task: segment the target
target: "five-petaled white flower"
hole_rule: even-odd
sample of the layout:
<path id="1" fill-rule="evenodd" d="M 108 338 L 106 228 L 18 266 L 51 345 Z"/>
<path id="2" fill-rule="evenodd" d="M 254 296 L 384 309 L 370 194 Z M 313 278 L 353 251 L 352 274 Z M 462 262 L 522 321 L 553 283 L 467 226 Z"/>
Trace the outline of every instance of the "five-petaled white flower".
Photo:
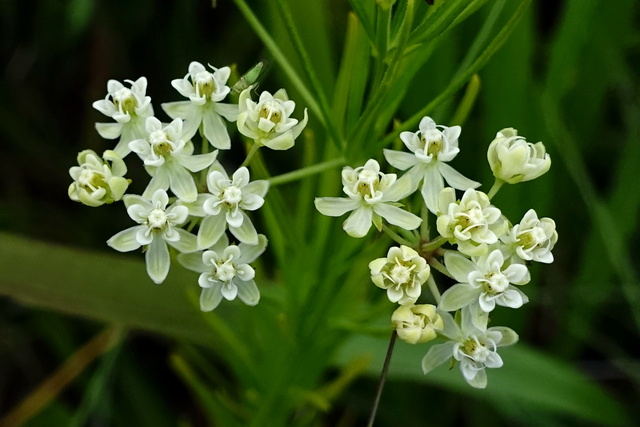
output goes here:
<path id="1" fill-rule="evenodd" d="M 524 285 L 530 281 L 530 275 L 526 266 L 522 264 L 514 264 L 504 267 L 504 258 L 500 249 L 495 249 L 487 255 L 470 260 L 457 252 L 447 252 L 444 257 L 446 267 L 457 283 L 443 293 L 438 308 L 445 311 L 454 311 L 468 306 L 472 322 L 478 329 L 485 330 L 488 322 L 488 314 L 498 305 L 513 308 L 518 308 L 528 301 L 528 297 L 513 285 Z"/>
<path id="2" fill-rule="evenodd" d="M 525 138 L 517 135 L 517 130 L 512 128 L 505 128 L 498 132 L 495 139 L 491 143 L 488 149 L 487 155 L 490 166 L 495 177 L 510 184 L 531 180 L 540 176 L 549 170 L 551 163 L 551 158 L 546 152 L 545 147 L 542 142 L 533 143 L 527 142 Z"/>
<path id="3" fill-rule="evenodd" d="M 430 274 L 430 268 L 425 259 L 422 257 L 413 249 L 402 244 L 400 247 L 391 247 L 388 251 L 386 258 L 379 258 L 374 260 L 369 263 L 371 278 L 375 285 L 383 289 L 387 289 L 387 295 L 390 301 L 402 305 L 414 304 L 417 300 L 421 293 L 421 288 L 428 278 Z"/>
<path id="4" fill-rule="evenodd" d="M 518 258 L 524 261 L 533 261 L 545 263 L 552 263 L 554 259 L 551 252 L 558 240 L 558 236 L 553 219 L 547 218 L 543 218 L 539 219 L 534 209 L 530 209 L 525 214 L 520 223 L 515 225 L 499 239 L 504 243 L 502 249 L 513 257 Z"/>
<path id="5" fill-rule="evenodd" d="M 249 87 L 240 94 L 239 101 L 239 114 L 237 120 L 238 129 L 240 133 L 254 140 L 256 144 L 276 150 L 285 150 L 291 148 L 308 121 L 307 110 L 304 110 L 304 117 L 302 122 L 290 117 L 295 108 L 295 102 L 288 99 L 285 89 L 280 89 L 273 95 L 266 91 L 262 92 L 257 103 L 251 100 L 251 91 L 254 87 Z"/>
<path id="6" fill-rule="evenodd" d="M 258 303 L 260 294 L 254 280 L 255 271 L 249 264 L 259 257 L 264 251 L 268 242 L 264 235 L 259 235 L 258 245 L 249 245 L 242 243 L 238 245 L 229 245 L 228 237 L 224 234 L 211 249 L 206 251 L 179 255 L 178 260 L 184 267 L 200 274 L 198 282 L 202 289 L 200 300 L 201 311 L 211 311 L 219 305 L 223 297 L 228 300 L 232 300 L 238 297 L 246 304 L 252 306 Z"/>
<path id="7" fill-rule="evenodd" d="M 209 71 L 201 64 L 195 61 L 190 63 L 187 75 L 182 79 L 175 79 L 170 83 L 183 96 L 189 98 L 189 101 L 181 101 L 161 104 L 164 111 L 173 119 L 181 118 L 185 120 L 183 132 L 185 140 L 191 139 L 196 133 L 201 124 L 204 137 L 217 149 L 230 149 L 230 138 L 223 118 L 229 121 L 235 121 L 238 115 L 238 105 L 219 102 L 229 94 L 230 89 L 226 84 L 230 74 L 230 67 L 215 68 L 209 64 L 214 73 Z"/>
<path id="8" fill-rule="evenodd" d="M 118 233 L 107 241 L 108 245 L 118 251 L 123 252 L 132 251 L 146 245 L 146 261 L 147 273 L 154 282 L 159 283 L 163 282 L 169 272 L 170 264 L 170 258 L 167 243 L 181 252 L 187 253 L 195 251 L 197 247 L 196 236 L 179 227 L 186 222 L 188 215 L 188 210 L 185 206 L 175 205 L 168 206 L 169 199 L 165 190 L 160 189 L 155 191 L 150 200 L 142 196 L 134 195 L 125 195 L 123 199 L 129 216 L 140 225 L 129 228 Z"/>
<path id="9" fill-rule="evenodd" d="M 117 80 L 109 80 L 107 86 L 108 93 L 105 98 L 94 102 L 93 107 L 105 115 L 114 119 L 117 123 L 96 123 L 96 129 L 102 138 L 109 139 L 121 138 L 113 151 L 123 158 L 130 153 L 128 142 L 146 137 L 145 126 L 145 120 L 154 114 L 150 96 L 146 96 L 147 81 L 144 76 L 134 82 L 130 80 L 124 80 L 131 85 L 130 90 Z"/>
<path id="10" fill-rule="evenodd" d="M 436 223 L 440 235 L 456 243 L 461 252 L 470 256 L 478 256 L 486 253 L 489 245 L 496 243 L 499 236 L 503 234 L 507 225 L 503 218 L 500 210 L 491 204 L 489 199 L 485 193 L 470 189 L 466 190 L 461 199 L 456 202 L 455 189 L 448 187 L 440 191 L 438 217 Z"/>
<path id="11" fill-rule="evenodd" d="M 376 160 L 370 159 L 362 166 L 354 169 L 348 166 L 343 169 L 342 174 L 343 190 L 349 198 L 329 197 L 315 198 L 315 205 L 318 211 L 324 215 L 336 217 L 344 214 L 349 211 L 353 211 L 344 223 L 343 228 L 350 236 L 358 238 L 366 235 L 373 223 L 378 230 L 382 230 L 382 217 L 390 223 L 408 230 L 412 230 L 418 227 L 423 219 L 398 207 L 396 202 L 411 193 L 411 183 L 408 177 L 397 178 L 395 174 L 385 174 L 380 172 L 380 166 Z"/>
<path id="12" fill-rule="evenodd" d="M 448 127 L 437 125 L 430 117 L 426 116 L 420 121 L 418 132 L 401 132 L 400 138 L 411 153 L 384 149 L 384 156 L 391 165 L 401 170 L 408 170 L 406 174 L 412 177 L 413 191 L 415 191 L 422 180 L 421 194 L 428 209 L 435 214 L 438 209 L 438 195 L 443 188 L 445 180 L 451 187 L 461 190 L 466 190 L 470 188 L 477 188 L 480 184 L 465 177 L 448 164 L 459 152 L 458 143 L 458 138 L 461 132 L 461 126 Z"/>
<path id="13" fill-rule="evenodd" d="M 397 333 L 399 338 L 408 343 L 412 344 L 428 342 L 436 337 L 438 331 L 443 328 L 443 321 L 440 315 L 436 311 L 436 307 L 431 304 L 418 304 L 420 305 L 401 306 L 396 309 L 392 315 L 392 324 Z"/>
<path id="14" fill-rule="evenodd" d="M 130 181 L 123 177 L 127 170 L 125 163 L 118 154 L 111 150 L 104 151 L 103 160 L 92 150 L 84 150 L 78 154 L 78 165 L 70 168 L 70 175 L 75 181 L 69 186 L 68 194 L 71 199 L 92 207 L 96 207 L 106 203 L 111 203 L 121 199 L 128 186 Z"/>
<path id="15" fill-rule="evenodd" d="M 182 132 L 182 119 L 174 119 L 169 125 L 163 127 L 162 123 L 155 117 L 149 117 L 146 123 L 146 129 L 149 135 L 144 139 L 139 139 L 131 142 L 129 146 L 144 162 L 148 172 L 153 176 L 142 196 L 149 198 L 157 189 L 170 189 L 177 197 L 186 202 L 194 202 L 197 197 L 197 189 L 193 177 L 189 172 L 197 172 L 207 167 L 213 163 L 217 154 L 217 150 L 207 154 L 193 155 L 194 148 L 191 141 L 185 142 Z"/>
<path id="16" fill-rule="evenodd" d="M 250 174 L 246 167 L 239 168 L 230 179 L 220 164 L 216 163 L 212 168 L 207 177 L 207 185 L 209 193 L 201 194 L 198 198 L 198 202 L 190 207 L 190 213 L 195 216 L 204 216 L 198 232 L 198 248 L 204 249 L 209 247 L 218 241 L 228 227 L 230 231 L 240 242 L 253 245 L 258 244 L 258 235 L 252 221 L 244 211 L 253 211 L 259 209 L 264 203 L 264 199 L 269 187 L 268 181 L 264 180 L 250 181 Z"/>
<path id="17" fill-rule="evenodd" d="M 485 368 L 500 368 L 503 364 L 503 360 L 497 352 L 498 347 L 515 344 L 518 340 L 518 336 L 512 329 L 505 327 L 492 327 L 483 331 L 474 326 L 463 309 L 460 327 L 448 312 L 439 312 L 445 325 L 439 334 L 448 339 L 447 343 L 433 345 L 422 360 L 422 368 L 425 375 L 438 366 L 448 361 L 452 358 L 459 362 L 462 375 L 469 385 L 475 388 L 485 388 L 487 384 L 487 376 Z"/>

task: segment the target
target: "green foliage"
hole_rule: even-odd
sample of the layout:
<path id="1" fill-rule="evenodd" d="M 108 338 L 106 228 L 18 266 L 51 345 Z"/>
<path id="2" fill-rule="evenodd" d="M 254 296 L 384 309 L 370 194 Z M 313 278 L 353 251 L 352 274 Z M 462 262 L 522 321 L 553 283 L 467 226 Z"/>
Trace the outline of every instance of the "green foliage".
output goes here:
<path id="1" fill-rule="evenodd" d="M 0 85 L 0 129 L 4 142 L 0 194 L 0 321 L 9 338 L 2 339 L 0 373 L 8 382 L 0 390 L 0 418 L 95 332 L 95 323 L 120 325 L 133 332 L 28 424 L 86 425 L 92 420 L 122 425 L 363 425 L 386 348 L 390 310 L 369 278 L 368 262 L 386 252 L 388 238 L 377 235 L 358 240 L 347 237 L 337 220 L 320 216 L 313 207 L 313 197 L 338 195 L 340 166 L 358 164 L 398 141 L 398 132 L 414 129 L 425 114 L 445 125 L 463 125 L 457 169 L 490 187 L 486 148 L 497 130 L 512 125 L 532 141 L 543 140 L 554 161 L 550 172 L 538 180 L 503 188 L 497 198 L 509 218 L 520 219 L 529 205 L 556 221 L 560 237 L 553 265 L 533 271 L 528 307 L 496 314 L 496 324 L 507 322 L 521 335 L 521 342 L 504 352 L 505 367 L 489 371 L 489 387 L 483 391 L 469 389 L 457 373 L 441 368 L 423 377 L 419 363 L 429 346 L 398 345 L 387 380 L 398 397 L 419 392 L 417 402 L 383 394 L 379 425 L 428 424 L 431 416 L 442 424 L 505 425 L 627 425 L 638 416 L 638 367 L 632 356 L 640 330 L 639 272 L 631 254 L 637 249 L 640 186 L 634 185 L 640 160 L 640 129 L 637 10 L 633 1 L 567 0 L 552 7 L 543 2 L 488 0 L 437 0 L 433 6 L 417 0 L 391 2 L 320 0 L 219 1 L 214 10 L 209 2 L 184 1 L 179 3 L 41 1 L 33 13 L 18 1 L 0 5 L 3 64 L 7 64 Z M 281 87 L 310 111 L 309 125 L 290 154 L 257 153 L 252 162 L 252 177 L 273 180 L 259 221 L 269 239 L 268 254 L 255 269 L 263 300 L 254 308 L 227 302 L 210 314 L 198 311 L 196 275 L 173 264 L 167 282 L 156 286 L 146 276 L 142 257 L 108 254 L 104 241 L 127 224 L 121 206 L 79 207 L 66 200 L 67 170 L 79 150 L 89 147 L 99 152 L 106 148 L 91 126 L 100 119 L 89 104 L 102 96 L 107 79 L 148 77 L 154 103 L 176 99 L 169 84 L 194 59 L 217 66 L 236 63 L 240 74 L 265 58 L 272 62 L 260 87 L 273 92 Z M 24 355 L 34 357 L 37 376 L 19 367 Z M 157 348 L 143 350 L 137 344 L 151 339 Z"/>

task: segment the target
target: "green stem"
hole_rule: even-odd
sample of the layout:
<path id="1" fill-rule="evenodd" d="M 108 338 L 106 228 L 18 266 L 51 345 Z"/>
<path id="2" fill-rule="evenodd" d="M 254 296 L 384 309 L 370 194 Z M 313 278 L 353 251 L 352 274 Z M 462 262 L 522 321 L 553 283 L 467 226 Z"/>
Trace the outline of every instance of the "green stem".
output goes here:
<path id="1" fill-rule="evenodd" d="M 402 237 L 398 234 L 392 230 L 385 224 L 383 224 L 382 229 L 383 233 L 384 232 L 390 237 L 397 243 L 403 245 L 411 247 L 413 246 L 412 243 Z"/>
<path id="2" fill-rule="evenodd" d="M 397 336 L 397 332 L 394 330 L 391 336 L 387 352 L 385 358 L 380 378 L 378 385 L 374 402 L 367 425 L 367 427 L 373 427 L 376 415 L 377 410 L 386 378 L 388 371 L 393 350 Z"/>
<path id="3" fill-rule="evenodd" d="M 437 236 L 433 241 L 423 244 L 420 249 L 423 252 L 430 252 L 440 247 L 447 241 L 444 237 L 440 236 Z"/>
<path id="4" fill-rule="evenodd" d="M 283 174 L 268 179 L 271 186 L 274 186 L 284 184 L 302 179 L 325 171 L 337 167 L 344 165 L 345 159 L 341 157 L 336 159 L 331 160 Z"/>
<path id="5" fill-rule="evenodd" d="M 433 296 L 436 303 L 438 305 L 441 299 L 441 295 L 436 283 L 435 280 L 431 274 L 427 280 L 427 282 L 429 289 Z"/>
<path id="6" fill-rule="evenodd" d="M 250 163 L 251 160 L 254 155 L 258 150 L 260 147 L 260 145 L 254 142 L 249 151 L 246 158 L 242 164 L 241 167 L 246 166 Z"/>
<path id="7" fill-rule="evenodd" d="M 488 196 L 489 200 L 491 200 L 505 183 L 506 182 L 498 178 L 497 177 L 494 183 L 487 196 Z"/>
<path id="8" fill-rule="evenodd" d="M 429 258 L 429 265 L 441 273 L 447 276 L 448 277 L 453 278 L 453 276 L 449 273 L 444 264 L 443 264 L 435 258 L 431 258 L 430 260 Z"/>

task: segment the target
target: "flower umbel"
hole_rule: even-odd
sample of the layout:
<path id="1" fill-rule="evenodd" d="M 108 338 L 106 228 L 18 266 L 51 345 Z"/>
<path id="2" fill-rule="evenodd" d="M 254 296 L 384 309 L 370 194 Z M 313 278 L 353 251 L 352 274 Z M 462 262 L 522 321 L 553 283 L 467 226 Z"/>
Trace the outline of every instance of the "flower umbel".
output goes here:
<path id="1" fill-rule="evenodd" d="M 411 193 L 411 186 L 410 179 L 404 177 L 398 180 L 395 174 L 385 174 L 380 172 L 380 166 L 376 160 L 370 159 L 362 166 L 357 168 L 345 167 L 342 172 L 343 191 L 347 194 L 348 198 L 329 197 L 315 198 L 315 205 L 319 212 L 324 215 L 338 217 L 349 211 L 353 211 L 344 223 L 343 228 L 350 236 L 360 238 L 366 235 L 373 223 L 378 230 L 382 230 L 382 217 L 390 223 L 411 231 L 418 227 L 422 220 L 417 216 L 398 207 L 396 202 Z"/>
<path id="2" fill-rule="evenodd" d="M 370 262 L 369 267 L 371 271 L 371 278 L 375 285 L 386 290 L 389 301 L 403 305 L 410 305 L 415 303 L 421 293 L 421 288 L 428 278 L 430 274 L 430 268 L 425 259 L 418 254 L 415 250 L 402 244 L 400 247 L 390 247 L 386 258 L 379 258 Z"/>
<path id="3" fill-rule="evenodd" d="M 188 210 L 185 206 L 173 205 L 167 206 L 170 201 L 165 190 L 159 189 L 154 192 L 150 200 L 142 196 L 132 195 L 125 195 L 123 199 L 130 217 L 139 224 L 118 233 L 106 241 L 109 246 L 120 252 L 128 252 L 146 245 L 146 259 L 147 273 L 154 282 L 162 283 L 168 274 L 170 266 L 170 258 L 167 243 L 181 252 L 188 253 L 196 250 L 196 237 L 179 227 L 187 220 Z"/>
<path id="4" fill-rule="evenodd" d="M 78 166 L 71 167 L 69 172 L 74 181 L 69 187 L 68 194 L 71 200 L 83 203 L 88 206 L 95 207 L 114 202 L 121 199 L 128 186 L 130 181 L 123 177 L 127 170 L 125 163 L 113 150 L 104 151 L 103 160 L 92 150 L 84 150 L 78 154 Z"/>

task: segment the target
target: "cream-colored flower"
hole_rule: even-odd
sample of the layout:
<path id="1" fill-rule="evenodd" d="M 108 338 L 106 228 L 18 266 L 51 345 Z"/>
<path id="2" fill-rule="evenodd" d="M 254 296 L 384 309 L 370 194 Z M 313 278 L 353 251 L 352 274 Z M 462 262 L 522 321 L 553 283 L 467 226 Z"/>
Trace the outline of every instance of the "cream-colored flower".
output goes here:
<path id="1" fill-rule="evenodd" d="M 487 155 L 489 163 L 495 177 L 510 184 L 514 184 L 519 182 L 532 180 L 540 176 L 549 170 L 551 163 L 551 158 L 546 152 L 545 147 L 542 142 L 533 143 L 527 142 L 525 138 L 517 135 L 517 130 L 510 128 L 505 128 L 497 133 L 496 137 L 491 143 L 488 149 Z"/>

